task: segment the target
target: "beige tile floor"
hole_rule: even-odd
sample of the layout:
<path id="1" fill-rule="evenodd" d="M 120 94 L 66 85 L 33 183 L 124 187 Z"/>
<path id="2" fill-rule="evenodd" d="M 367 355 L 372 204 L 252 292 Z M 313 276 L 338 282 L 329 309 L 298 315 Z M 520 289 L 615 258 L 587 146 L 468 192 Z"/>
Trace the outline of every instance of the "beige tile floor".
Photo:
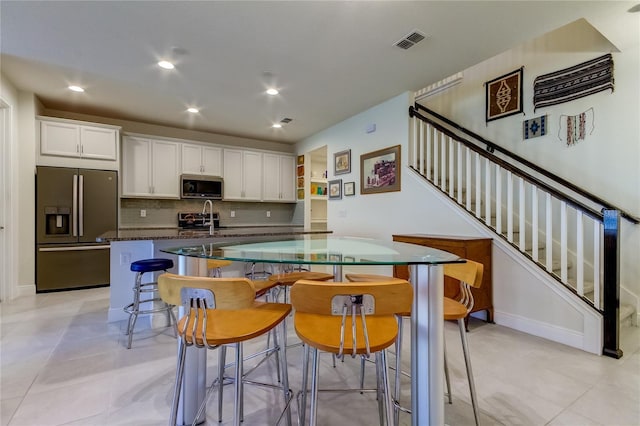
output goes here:
<path id="1" fill-rule="evenodd" d="M 132 350 L 125 349 L 121 324 L 107 324 L 108 288 L 36 295 L 1 303 L 0 358 L 0 424 L 13 426 L 84 425 L 163 425 L 167 423 L 175 368 L 175 342 L 168 331 L 160 329 L 147 329 L 136 333 Z M 495 325 L 472 321 L 469 339 L 483 425 L 640 425 L 640 327 L 623 327 L 622 345 L 625 355 L 620 361 L 594 355 Z M 376 404 L 372 394 L 321 394 L 319 406 L 319 425 L 378 425 Z M 447 323 L 445 331 L 454 392 L 454 404 L 445 406 L 447 425 L 473 424 L 465 372 L 456 324 Z M 267 425 L 282 405 L 280 393 L 246 386 L 245 425 Z M 357 386 L 359 364 L 349 359 L 332 369 L 330 357 L 324 357 L 321 373 L 321 386 L 344 385 Z M 296 391 L 300 389 L 300 346 L 288 351 L 291 387 Z M 232 424 L 232 391 L 225 391 L 225 416 L 221 425 Z M 209 402 L 207 424 L 217 424 L 214 399 Z M 269 360 L 256 374 L 267 376 L 274 370 L 274 364 Z M 217 357 L 211 353 L 209 367 L 212 378 Z M 404 400 L 408 401 L 408 381 L 403 386 Z M 401 424 L 410 425 L 409 416 L 402 415 Z M 371 383 L 373 367 L 368 367 L 367 380 Z M 408 348 L 404 347 L 405 359 L 408 365 Z"/>

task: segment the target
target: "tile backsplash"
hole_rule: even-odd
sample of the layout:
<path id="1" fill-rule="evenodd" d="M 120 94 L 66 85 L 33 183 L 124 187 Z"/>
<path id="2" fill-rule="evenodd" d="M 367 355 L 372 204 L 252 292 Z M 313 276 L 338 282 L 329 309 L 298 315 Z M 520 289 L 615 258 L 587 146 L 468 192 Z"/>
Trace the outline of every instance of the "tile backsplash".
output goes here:
<path id="1" fill-rule="evenodd" d="M 137 199 L 120 199 L 120 228 L 150 227 L 177 227 L 177 212 L 202 212 L 204 202 L 200 200 L 171 200 Z M 219 213 L 221 226 L 281 225 L 303 225 L 302 219 L 294 215 L 296 208 L 296 203 L 261 203 L 213 201 L 214 210 Z M 145 210 L 146 217 L 141 217 L 141 210 Z M 235 217 L 231 217 L 231 211 L 235 212 Z M 267 218 L 267 211 L 271 213 Z"/>

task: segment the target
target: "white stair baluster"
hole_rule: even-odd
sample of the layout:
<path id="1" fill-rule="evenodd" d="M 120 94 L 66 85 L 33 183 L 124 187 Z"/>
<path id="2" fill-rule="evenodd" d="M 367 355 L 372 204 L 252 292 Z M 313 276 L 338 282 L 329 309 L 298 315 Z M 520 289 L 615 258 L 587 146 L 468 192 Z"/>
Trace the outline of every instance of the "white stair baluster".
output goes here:
<path id="1" fill-rule="evenodd" d="M 485 195 L 484 199 L 485 203 L 485 223 L 491 228 L 491 163 L 489 159 L 485 157 Z"/>
<path id="2" fill-rule="evenodd" d="M 601 256 L 600 237 L 602 232 L 602 224 L 599 222 L 594 220 L 593 239 L 594 243 L 593 250 L 594 255 L 593 260 L 593 272 L 594 294 L 594 304 L 596 308 L 602 309 L 601 302 L 601 287 L 600 283 L 601 281 L 600 274 Z"/>
<path id="3" fill-rule="evenodd" d="M 525 182 L 523 178 L 519 178 L 519 241 L 519 246 L 521 251 L 524 252 L 526 248 L 525 238 L 526 234 L 525 222 L 526 218 L 525 201 L 526 199 Z"/>
<path id="4" fill-rule="evenodd" d="M 584 296 L 584 246 L 583 223 L 583 215 L 581 211 L 577 211 L 576 222 L 576 275 L 577 291 L 579 295 Z"/>
<path id="5" fill-rule="evenodd" d="M 546 195 L 546 222 L 545 248 L 546 254 L 545 267 L 548 272 L 552 272 L 553 267 L 552 256 L 552 241 L 553 243 L 552 234 L 552 228 L 553 230 L 552 221 L 552 201 L 551 196 L 548 192 Z"/>
<path id="6" fill-rule="evenodd" d="M 532 185 L 531 190 L 531 197 L 532 206 L 531 208 L 532 216 L 531 220 L 532 224 L 531 239 L 532 237 L 532 258 L 536 263 L 539 257 L 538 228 L 539 221 L 538 204 L 538 192 L 537 187 Z"/>
<path id="7" fill-rule="evenodd" d="M 560 202 L 561 238 L 560 244 L 561 272 L 561 280 L 564 284 L 568 282 L 568 269 L 567 267 L 568 263 L 567 259 L 568 259 L 567 219 L 567 206 L 566 202 L 562 201 Z"/>

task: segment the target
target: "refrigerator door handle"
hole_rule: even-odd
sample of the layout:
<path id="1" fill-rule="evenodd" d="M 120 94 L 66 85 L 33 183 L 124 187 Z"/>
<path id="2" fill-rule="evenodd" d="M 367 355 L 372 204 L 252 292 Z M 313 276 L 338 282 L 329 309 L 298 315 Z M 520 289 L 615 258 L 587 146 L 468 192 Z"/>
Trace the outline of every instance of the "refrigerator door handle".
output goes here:
<path id="1" fill-rule="evenodd" d="M 78 203 L 79 205 L 78 208 L 78 214 L 79 232 L 79 236 L 82 237 L 84 233 L 84 214 L 83 210 L 84 204 L 83 200 L 84 184 L 84 177 L 81 173 L 79 176 Z"/>
<path id="2" fill-rule="evenodd" d="M 78 203 L 78 175 L 74 173 L 73 177 L 73 181 L 72 216 L 71 218 L 72 222 L 72 236 L 77 237 L 78 235 L 78 223 L 77 219 Z"/>

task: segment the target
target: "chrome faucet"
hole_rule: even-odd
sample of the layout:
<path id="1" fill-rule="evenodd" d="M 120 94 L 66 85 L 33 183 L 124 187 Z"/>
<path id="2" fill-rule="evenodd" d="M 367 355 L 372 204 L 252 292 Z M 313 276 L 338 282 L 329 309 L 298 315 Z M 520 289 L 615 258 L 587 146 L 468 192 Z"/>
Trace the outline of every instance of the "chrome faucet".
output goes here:
<path id="1" fill-rule="evenodd" d="M 213 213 L 213 204 L 211 200 L 207 199 L 204 203 L 202 214 L 205 214 L 206 210 L 207 204 L 209 205 L 209 223 L 205 223 L 204 225 L 209 225 L 209 231 L 210 235 L 214 235 L 215 227 Z"/>

